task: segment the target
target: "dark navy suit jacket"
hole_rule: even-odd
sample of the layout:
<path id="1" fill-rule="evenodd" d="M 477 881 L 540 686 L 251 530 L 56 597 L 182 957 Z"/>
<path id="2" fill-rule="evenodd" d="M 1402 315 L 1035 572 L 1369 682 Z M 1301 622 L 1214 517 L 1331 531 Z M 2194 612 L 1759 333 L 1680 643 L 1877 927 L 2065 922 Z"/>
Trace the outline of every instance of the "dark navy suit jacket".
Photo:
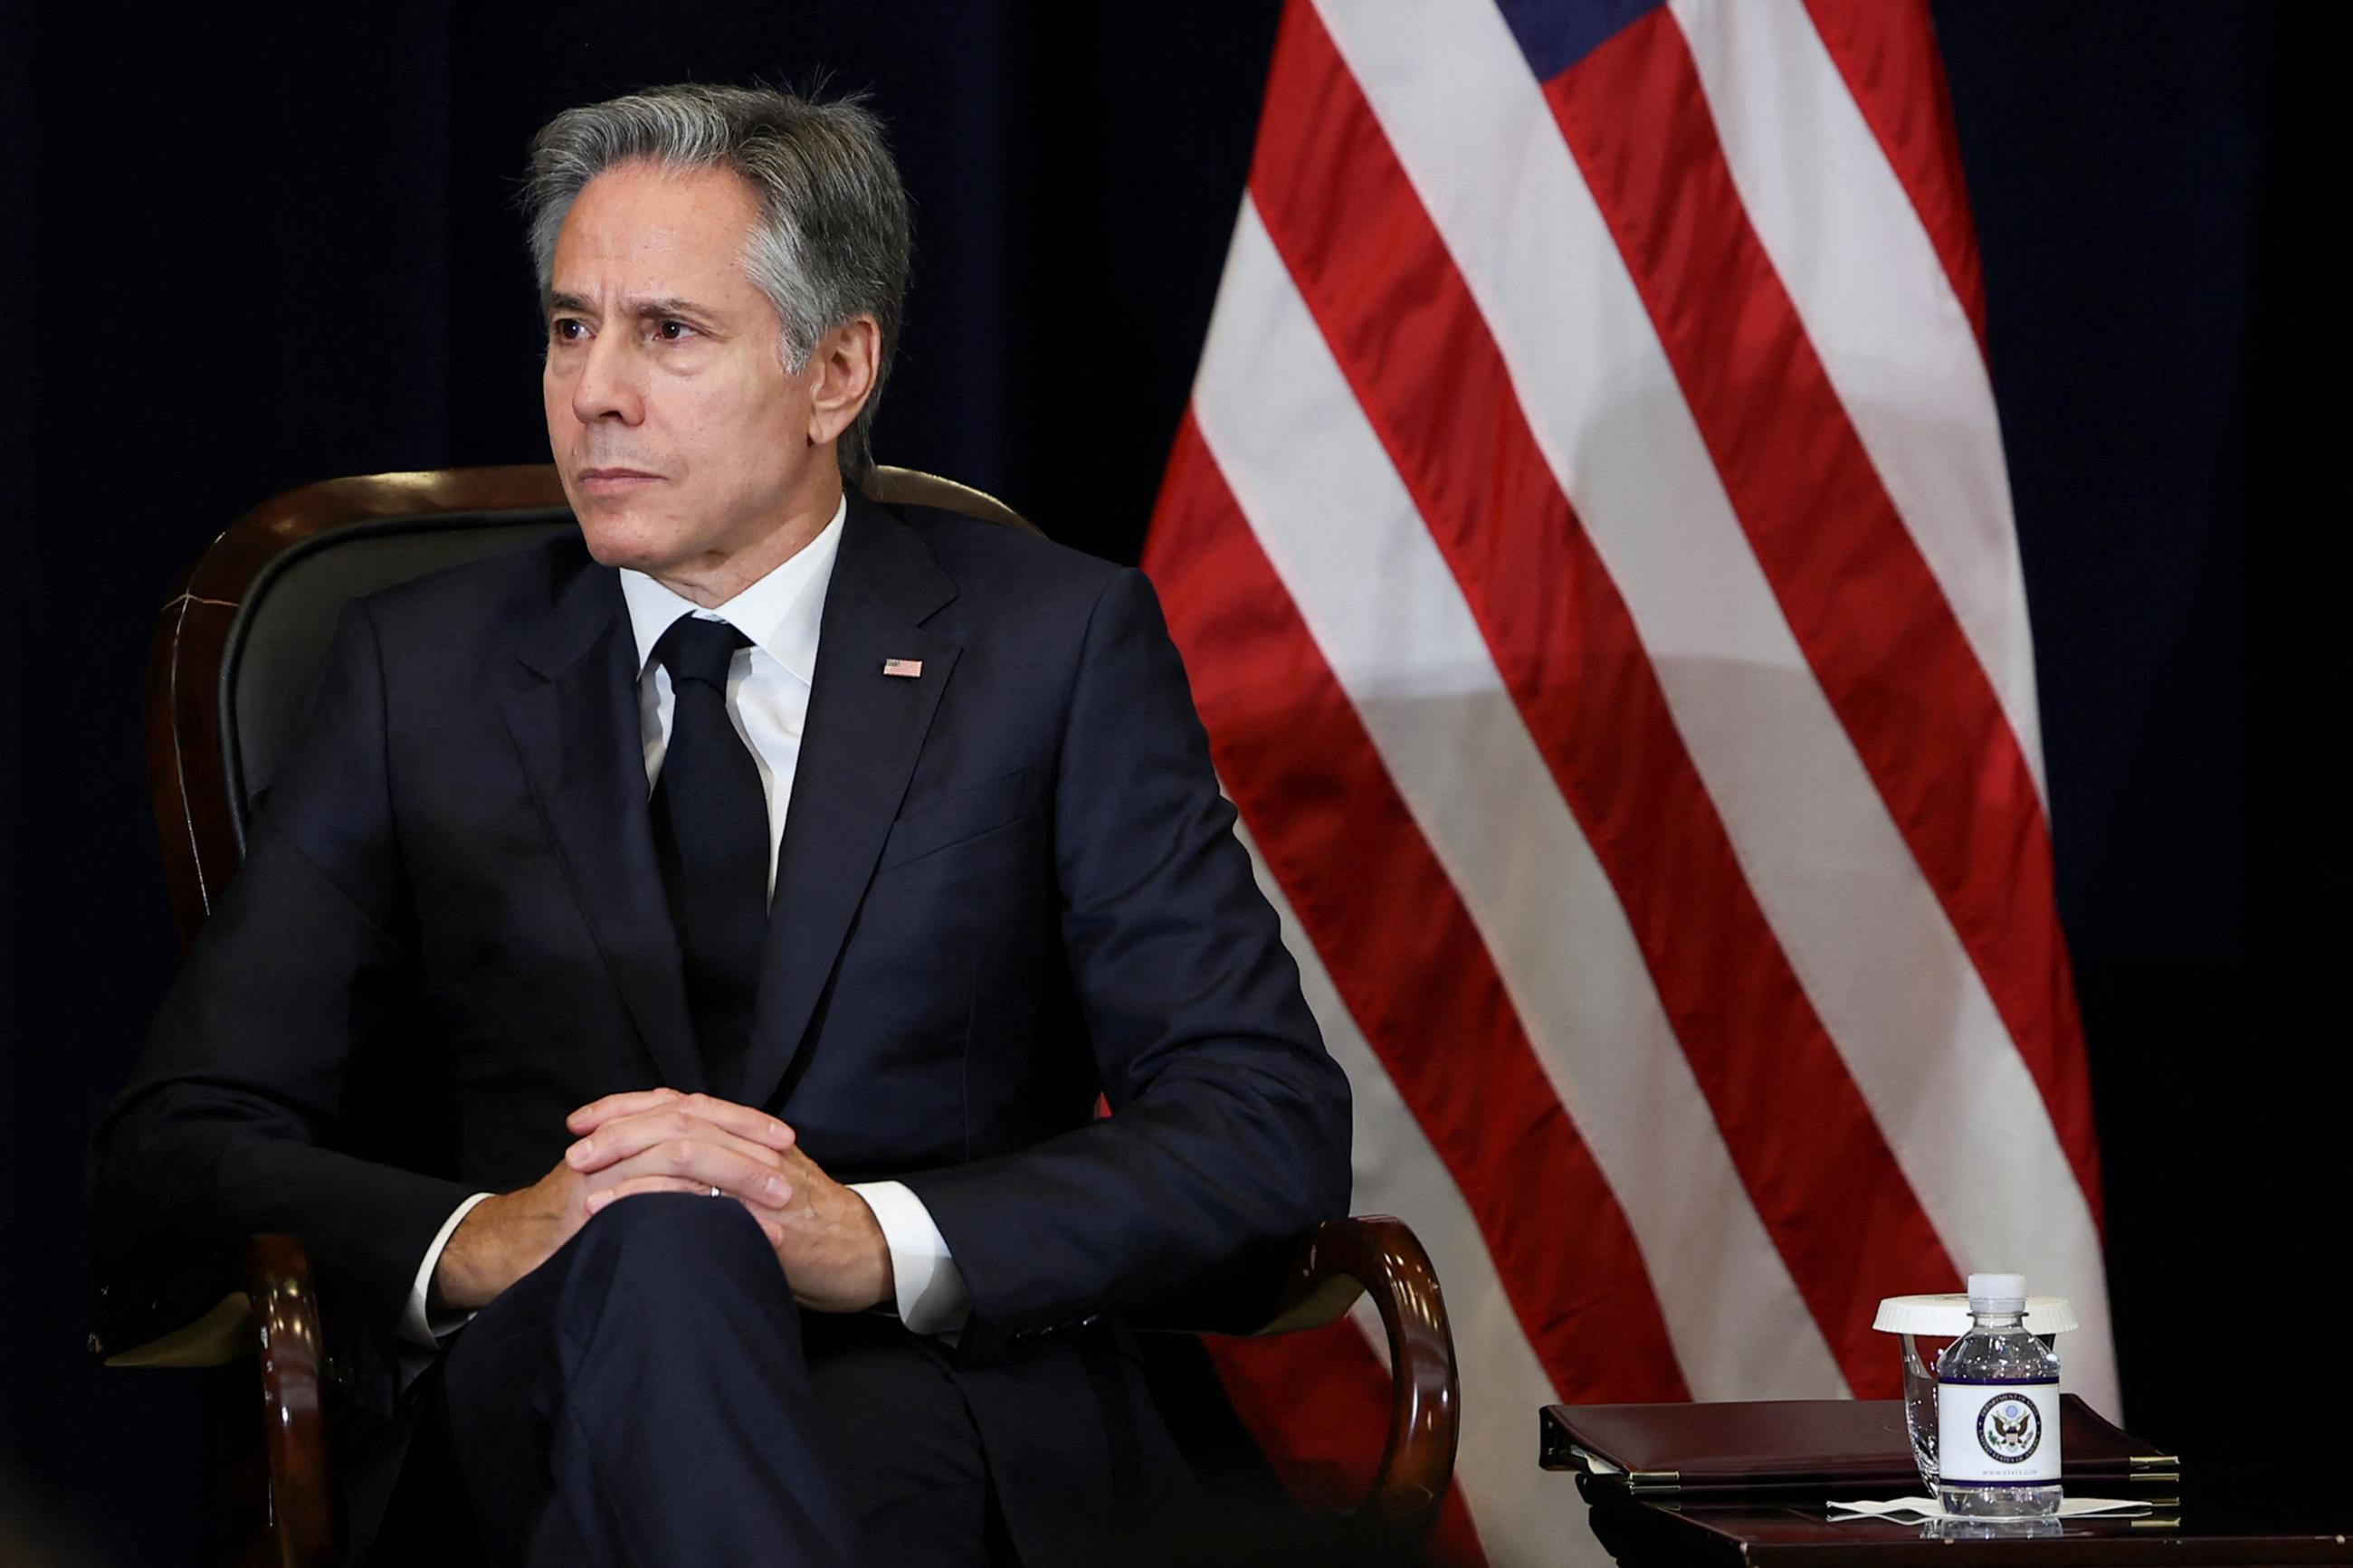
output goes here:
<path id="1" fill-rule="evenodd" d="M 828 595 L 765 951 L 745 1100 L 773 1109 L 837 1179 L 901 1179 L 927 1205 L 968 1286 L 974 1314 L 955 1357 L 1017 1542 L 1037 1560 L 1081 1551 L 1080 1515 L 1134 1481 L 1111 1470 L 1165 1447 L 1126 1360 L 1123 1321 L 1241 1310 L 1288 1239 L 1346 1208 L 1348 1089 L 1321 1042 L 1219 792 L 1180 664 L 1145 579 L 1011 530 L 937 511 L 885 510 L 853 496 Z M 94 1173 L 101 1255 L 158 1258 L 259 1231 L 292 1231 L 309 1247 L 347 1356 L 378 1367 L 430 1238 L 465 1195 L 533 1183 L 561 1158 L 568 1110 L 607 1091 L 703 1079 L 649 830 L 632 636 L 617 577 L 572 535 L 366 597 L 346 610 L 306 722 L 250 835 L 247 859 L 172 991 L 132 1084 L 100 1127 Z M 401 1428 L 391 1385 L 347 1391 Z M 882 674 L 893 659 L 921 660 L 918 679 Z"/>

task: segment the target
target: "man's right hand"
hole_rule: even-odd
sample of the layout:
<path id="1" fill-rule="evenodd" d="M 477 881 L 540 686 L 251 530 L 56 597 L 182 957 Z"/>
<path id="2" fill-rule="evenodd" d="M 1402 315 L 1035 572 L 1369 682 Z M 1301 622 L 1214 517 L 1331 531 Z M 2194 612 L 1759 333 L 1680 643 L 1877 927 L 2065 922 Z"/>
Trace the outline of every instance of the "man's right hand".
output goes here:
<path id="1" fill-rule="evenodd" d="M 784 1242 L 783 1217 L 793 1195 L 786 1158 L 795 1136 L 785 1123 L 759 1110 L 709 1097 L 659 1089 L 615 1097 L 572 1113 L 573 1129 L 594 1128 L 548 1174 L 529 1187 L 488 1198 L 475 1206 L 455 1229 L 436 1267 L 430 1296 L 434 1310 L 470 1310 L 481 1308 L 544 1260 L 578 1231 L 616 1189 L 720 1194 L 743 1203 L 759 1222 L 773 1248 Z M 600 1144 L 628 1149 L 627 1156 L 598 1166 Z"/>

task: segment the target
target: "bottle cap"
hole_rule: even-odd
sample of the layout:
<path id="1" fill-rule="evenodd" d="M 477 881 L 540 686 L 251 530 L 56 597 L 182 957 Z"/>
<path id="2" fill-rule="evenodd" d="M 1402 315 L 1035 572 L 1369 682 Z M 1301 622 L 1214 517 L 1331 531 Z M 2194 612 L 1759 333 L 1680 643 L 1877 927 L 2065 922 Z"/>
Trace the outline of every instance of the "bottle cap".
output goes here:
<path id="1" fill-rule="evenodd" d="M 2013 1273 L 1981 1273 L 1968 1276 L 1968 1294 L 1972 1312 L 2021 1313 L 2025 1306 L 2026 1295 L 2024 1276 Z"/>

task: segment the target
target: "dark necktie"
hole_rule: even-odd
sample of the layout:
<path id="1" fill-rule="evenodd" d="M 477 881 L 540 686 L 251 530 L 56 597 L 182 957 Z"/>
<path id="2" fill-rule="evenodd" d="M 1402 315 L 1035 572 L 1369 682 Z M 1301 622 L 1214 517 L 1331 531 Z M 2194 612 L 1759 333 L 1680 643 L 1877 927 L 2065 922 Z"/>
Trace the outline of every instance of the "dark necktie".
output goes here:
<path id="1" fill-rule="evenodd" d="M 768 835 L 765 795 L 754 759 L 734 728 L 725 704 L 727 674 L 733 653 L 750 640 L 729 624 L 686 616 L 674 622 L 658 644 L 654 655 L 670 672 L 673 700 L 672 726 L 651 802 L 653 836 L 669 904 L 683 955 L 690 1008 L 712 1093 L 732 1099 L 740 1095 L 768 911 Z"/>

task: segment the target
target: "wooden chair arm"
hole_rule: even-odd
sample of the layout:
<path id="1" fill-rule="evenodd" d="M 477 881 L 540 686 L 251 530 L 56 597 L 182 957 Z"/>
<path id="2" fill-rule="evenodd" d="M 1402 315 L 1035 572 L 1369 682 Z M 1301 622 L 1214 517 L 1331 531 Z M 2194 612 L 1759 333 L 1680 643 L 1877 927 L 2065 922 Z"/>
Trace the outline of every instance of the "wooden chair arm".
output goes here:
<path id="1" fill-rule="evenodd" d="M 1387 1531 L 1415 1540 L 1430 1526 L 1451 1477 L 1459 1439 L 1460 1394 L 1450 1324 L 1434 1269 L 1412 1229 L 1393 1216 L 1369 1215 L 1324 1223 L 1301 1241 L 1273 1317 L 1257 1333 L 1279 1333 L 1327 1325 L 1347 1311 L 1360 1294 L 1369 1294 L 1384 1325 L 1393 1373 L 1390 1432 L 1370 1495 L 1360 1510 Z"/>
<path id="2" fill-rule="evenodd" d="M 209 1366 L 257 1355 L 268 1495 L 265 1517 L 276 1550 L 268 1557 L 241 1556 L 240 1561 L 270 1561 L 284 1568 L 322 1568 L 332 1555 L 335 1536 L 331 1462 L 322 1395 L 324 1352 L 317 1300 L 307 1255 L 297 1239 L 280 1234 L 250 1237 L 238 1250 L 158 1280 L 135 1283 L 102 1278 L 93 1288 L 90 1350 L 111 1366 Z"/>
<path id="3" fill-rule="evenodd" d="M 317 1300 L 306 1252 L 291 1236 L 273 1235 L 249 1237 L 245 1249 L 245 1273 L 259 1353 L 270 1502 L 283 1568 L 320 1568 L 331 1559 L 335 1544 L 332 1475 L 322 1392 L 325 1355 Z"/>

